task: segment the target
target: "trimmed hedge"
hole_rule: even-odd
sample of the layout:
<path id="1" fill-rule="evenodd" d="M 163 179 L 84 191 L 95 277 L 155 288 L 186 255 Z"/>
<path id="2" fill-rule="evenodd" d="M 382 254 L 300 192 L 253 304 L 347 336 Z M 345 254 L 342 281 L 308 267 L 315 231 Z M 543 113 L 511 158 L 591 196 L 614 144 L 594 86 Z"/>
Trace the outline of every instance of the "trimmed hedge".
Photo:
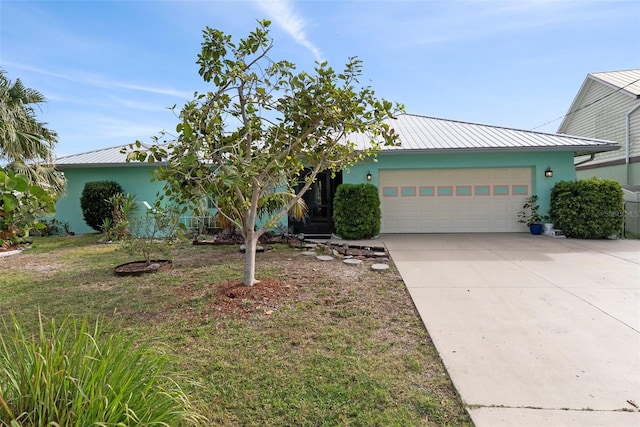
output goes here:
<path id="1" fill-rule="evenodd" d="M 124 190 L 116 181 L 105 180 L 101 181 L 86 182 L 81 195 L 80 202 L 84 220 L 90 227 L 99 232 L 103 232 L 103 223 L 106 218 L 113 220 L 113 207 L 109 201 L 109 198 L 118 193 L 124 194 Z"/>
<path id="2" fill-rule="evenodd" d="M 608 238 L 620 233 L 624 222 L 623 193 L 620 184 L 616 181 L 594 178 L 583 180 L 558 182 L 551 191 L 551 197 L 550 216 L 555 228 L 561 229 L 567 237 L 590 239 L 599 239 Z"/>
<path id="3" fill-rule="evenodd" d="M 380 231 L 381 212 L 380 209 L 380 201 L 377 187 L 371 184 L 340 184 L 336 190 L 334 198 L 334 205 L 333 218 L 336 229 L 336 233 L 344 239 L 367 239 L 378 235 Z"/>

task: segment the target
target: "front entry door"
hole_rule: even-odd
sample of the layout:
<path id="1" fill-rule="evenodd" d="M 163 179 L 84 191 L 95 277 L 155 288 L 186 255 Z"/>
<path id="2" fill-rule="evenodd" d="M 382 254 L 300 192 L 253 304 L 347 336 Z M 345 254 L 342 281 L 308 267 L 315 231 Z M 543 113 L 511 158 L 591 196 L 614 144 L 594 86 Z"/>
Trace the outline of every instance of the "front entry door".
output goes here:
<path id="1" fill-rule="evenodd" d="M 318 174 L 315 181 L 303 196 L 308 208 L 308 215 L 301 221 L 296 221 L 289 217 L 289 223 L 294 229 L 294 233 L 303 233 L 311 235 L 318 234 L 326 235 L 333 233 L 333 197 L 337 187 L 342 181 L 342 176 L 341 171 L 337 173 L 335 178 L 331 178 L 331 173 L 328 171 L 323 171 Z M 301 189 L 305 181 L 301 181 L 298 185 L 297 190 Z"/>

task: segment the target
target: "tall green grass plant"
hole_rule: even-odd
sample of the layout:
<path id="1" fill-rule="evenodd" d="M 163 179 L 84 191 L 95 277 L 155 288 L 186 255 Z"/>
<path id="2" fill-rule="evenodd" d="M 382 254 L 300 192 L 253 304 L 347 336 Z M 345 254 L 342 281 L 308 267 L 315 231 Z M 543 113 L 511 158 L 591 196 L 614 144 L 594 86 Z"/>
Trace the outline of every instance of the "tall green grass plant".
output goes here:
<path id="1" fill-rule="evenodd" d="M 0 328 L 0 426 L 66 426 L 168 426 L 195 425 L 202 421 L 191 406 L 187 397 L 180 387 L 165 374 L 168 359 L 148 345 L 135 342 L 119 334 L 105 334 L 99 321 L 90 322 L 86 316 L 82 321 L 68 316 L 58 325 L 54 320 L 46 321 L 39 315 L 39 328 L 37 333 L 30 335 L 13 315 L 8 319 L 3 319 Z"/>

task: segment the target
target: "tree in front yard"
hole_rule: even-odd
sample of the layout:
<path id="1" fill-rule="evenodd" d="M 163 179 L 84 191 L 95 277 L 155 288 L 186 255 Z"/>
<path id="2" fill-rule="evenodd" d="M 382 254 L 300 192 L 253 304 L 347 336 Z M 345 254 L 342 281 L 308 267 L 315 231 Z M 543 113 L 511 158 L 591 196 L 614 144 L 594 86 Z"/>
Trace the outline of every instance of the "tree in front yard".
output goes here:
<path id="1" fill-rule="evenodd" d="M 287 61 L 275 62 L 268 56 L 274 44 L 269 35 L 270 22 L 262 19 L 254 31 L 237 43 L 221 31 L 207 27 L 203 32 L 204 40 L 197 61 L 202 78 L 213 85 L 211 92 L 198 94 L 181 109 L 176 139 L 165 145 L 157 144 L 146 150 L 139 141 L 130 148 L 129 159 L 143 161 L 168 161 L 167 166 L 157 169 L 157 178 L 166 182 L 166 195 L 176 202 L 195 209 L 204 197 L 210 198 L 221 215 L 236 225 L 244 238 L 246 246 L 243 283 L 251 287 L 255 282 L 255 254 L 258 238 L 300 202 L 302 196 L 310 187 L 319 172 L 326 170 L 336 172 L 376 152 L 383 146 L 398 145 L 397 137 L 385 121 L 403 107 L 377 97 L 371 87 L 361 87 L 358 80 L 362 73 L 362 62 L 353 56 L 339 73 L 324 62 L 316 62 L 313 73 L 295 71 L 295 65 Z M 292 189 L 305 168 L 309 171 L 304 178 L 305 184 L 296 192 Z M 355 134 L 361 143 L 356 145 Z"/>

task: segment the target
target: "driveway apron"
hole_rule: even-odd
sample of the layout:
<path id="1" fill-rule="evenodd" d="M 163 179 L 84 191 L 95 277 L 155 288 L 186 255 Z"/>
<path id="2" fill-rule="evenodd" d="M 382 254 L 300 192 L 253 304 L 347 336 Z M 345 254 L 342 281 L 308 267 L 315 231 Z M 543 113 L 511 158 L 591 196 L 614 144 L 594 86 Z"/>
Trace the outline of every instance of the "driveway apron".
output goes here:
<path id="1" fill-rule="evenodd" d="M 457 389 L 475 424 L 480 426 L 640 426 L 640 254 L 640 242 L 631 240 L 603 240 L 593 241 L 556 238 L 519 233 L 498 234 L 461 234 L 385 235 L 381 237 L 399 271 Z"/>

